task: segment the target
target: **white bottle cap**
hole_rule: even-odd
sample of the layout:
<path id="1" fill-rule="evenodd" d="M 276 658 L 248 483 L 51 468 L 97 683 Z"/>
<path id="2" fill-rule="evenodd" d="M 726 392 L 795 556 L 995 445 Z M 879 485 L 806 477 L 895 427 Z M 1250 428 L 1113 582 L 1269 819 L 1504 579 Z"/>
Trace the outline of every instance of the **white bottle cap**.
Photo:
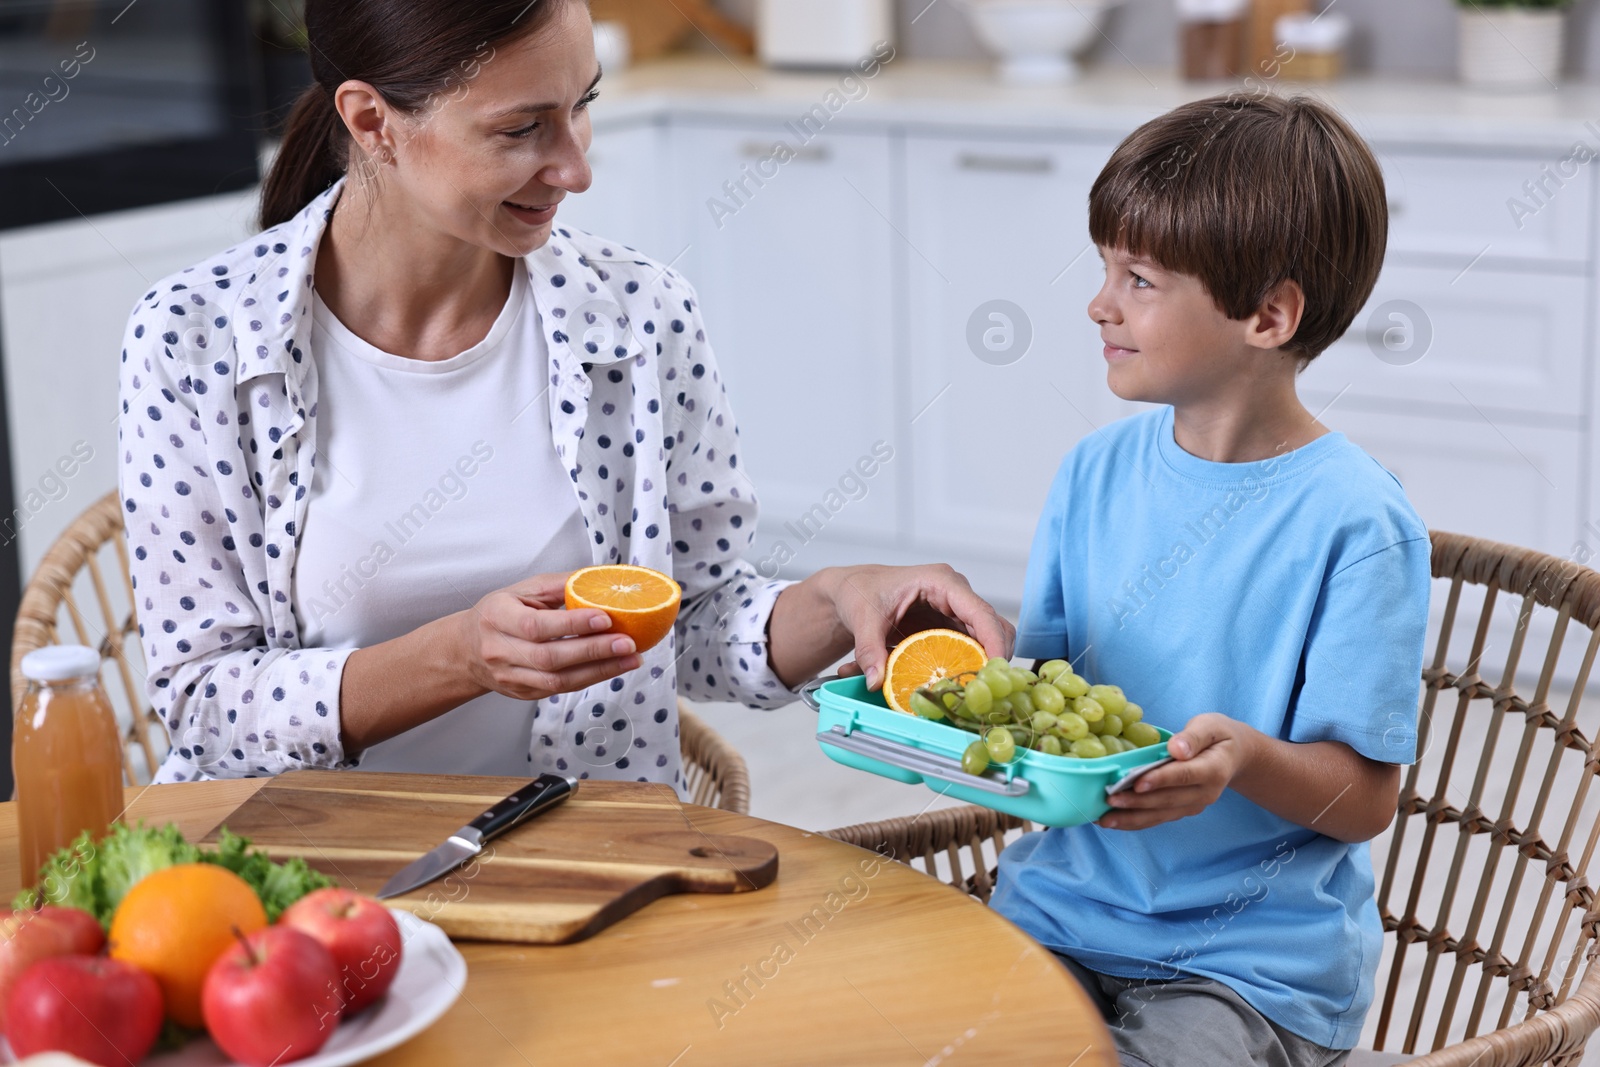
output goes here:
<path id="1" fill-rule="evenodd" d="M 1249 5 L 1249 0 L 1177 0 L 1177 12 L 1181 21 L 1189 22 L 1200 21 L 1229 21 L 1243 17 Z"/>
<path id="2" fill-rule="evenodd" d="M 1281 16 L 1274 22 L 1274 34 L 1277 42 L 1298 51 L 1319 54 L 1339 52 L 1345 47 L 1351 32 L 1351 21 L 1341 13 L 1325 12 L 1316 16 L 1295 14 Z"/>
<path id="3" fill-rule="evenodd" d="M 22 659 L 21 668 L 25 677 L 33 681 L 50 682 L 97 676 L 101 658 L 96 650 L 83 645 L 59 645 L 37 649 L 26 654 Z"/>

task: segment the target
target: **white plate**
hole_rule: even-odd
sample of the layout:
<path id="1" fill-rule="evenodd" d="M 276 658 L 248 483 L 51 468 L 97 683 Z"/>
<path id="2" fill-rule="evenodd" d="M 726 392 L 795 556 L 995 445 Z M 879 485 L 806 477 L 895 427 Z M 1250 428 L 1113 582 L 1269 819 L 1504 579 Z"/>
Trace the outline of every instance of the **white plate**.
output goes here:
<path id="1" fill-rule="evenodd" d="M 459 998 L 468 975 L 464 959 L 440 928 L 407 912 L 390 909 L 401 929 L 403 949 L 399 971 L 385 996 L 359 1015 L 341 1022 L 325 1045 L 313 1056 L 294 1061 L 295 1067 L 342 1067 L 364 1061 L 409 1040 L 436 1021 Z M 139 1067 L 231 1067 L 232 1063 L 209 1038 L 199 1038 L 172 1052 L 145 1058 Z M 0 1038 L 0 1063 L 9 1064 L 16 1062 L 8 1044 Z"/>

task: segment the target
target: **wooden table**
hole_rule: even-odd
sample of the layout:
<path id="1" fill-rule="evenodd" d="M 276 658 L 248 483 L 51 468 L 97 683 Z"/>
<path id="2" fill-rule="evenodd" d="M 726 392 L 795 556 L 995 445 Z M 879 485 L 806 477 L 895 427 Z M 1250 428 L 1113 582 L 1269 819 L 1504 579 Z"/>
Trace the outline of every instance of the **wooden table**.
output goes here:
<path id="1" fill-rule="evenodd" d="M 778 880 L 766 889 L 730 896 L 667 896 L 583 942 L 562 946 L 462 942 L 470 973 L 464 995 L 434 1027 L 371 1063 L 392 1067 L 571 1064 L 688 1067 L 699 1064 L 840 1064 L 1043 1063 L 1077 1067 L 1116 1067 L 1111 1037 L 1078 984 L 1053 956 L 1000 917 L 949 886 L 872 853 L 797 829 L 717 810 L 685 806 L 692 824 L 708 833 L 737 833 L 769 840 L 781 850 Z M 128 821 L 176 822 L 192 841 L 204 836 L 263 784 L 261 779 L 159 786 L 129 791 Z M 18 886 L 15 804 L 0 804 L 0 889 L 8 900 Z M 818 907 L 825 918 L 800 929 L 799 922 Z"/>

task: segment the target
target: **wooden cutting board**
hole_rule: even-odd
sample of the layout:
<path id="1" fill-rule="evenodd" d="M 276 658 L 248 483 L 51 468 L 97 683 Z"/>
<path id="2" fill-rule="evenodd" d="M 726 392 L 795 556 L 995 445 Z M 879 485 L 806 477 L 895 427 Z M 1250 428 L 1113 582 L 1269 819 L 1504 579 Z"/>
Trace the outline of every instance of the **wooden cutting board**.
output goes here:
<path id="1" fill-rule="evenodd" d="M 667 785 L 585 780 L 570 798 L 491 841 L 479 858 L 411 893 L 385 901 L 438 925 L 451 937 L 550 944 L 582 940 L 667 893 L 744 893 L 766 886 L 777 877 L 778 856 L 771 843 L 738 836 L 705 834 L 691 827 L 673 790 Z M 230 814 L 221 824 L 278 860 L 298 856 L 345 887 L 372 895 L 396 872 L 529 779 L 327 771 L 296 771 L 277 777 Z M 214 844 L 222 826 L 205 839 Z"/>

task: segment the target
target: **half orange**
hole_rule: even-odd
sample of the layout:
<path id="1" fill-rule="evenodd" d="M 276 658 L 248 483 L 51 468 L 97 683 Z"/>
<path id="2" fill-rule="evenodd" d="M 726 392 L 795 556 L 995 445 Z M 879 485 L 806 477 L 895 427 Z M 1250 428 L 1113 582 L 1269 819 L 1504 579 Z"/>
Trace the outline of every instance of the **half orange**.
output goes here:
<path id="1" fill-rule="evenodd" d="M 882 691 L 888 705 L 894 710 L 910 713 L 910 697 L 915 690 L 945 678 L 975 672 L 984 666 L 988 658 L 981 644 L 967 635 L 951 629 L 932 629 L 919 632 L 901 641 L 891 652 L 887 663 Z"/>
<path id="2" fill-rule="evenodd" d="M 630 565 L 612 564 L 583 568 L 572 573 L 566 582 L 564 600 L 567 609 L 600 609 L 612 619 L 612 632 L 624 634 L 633 639 L 637 652 L 642 653 L 660 642 L 671 630 L 681 605 L 681 588 L 671 577 L 653 569 Z"/>

